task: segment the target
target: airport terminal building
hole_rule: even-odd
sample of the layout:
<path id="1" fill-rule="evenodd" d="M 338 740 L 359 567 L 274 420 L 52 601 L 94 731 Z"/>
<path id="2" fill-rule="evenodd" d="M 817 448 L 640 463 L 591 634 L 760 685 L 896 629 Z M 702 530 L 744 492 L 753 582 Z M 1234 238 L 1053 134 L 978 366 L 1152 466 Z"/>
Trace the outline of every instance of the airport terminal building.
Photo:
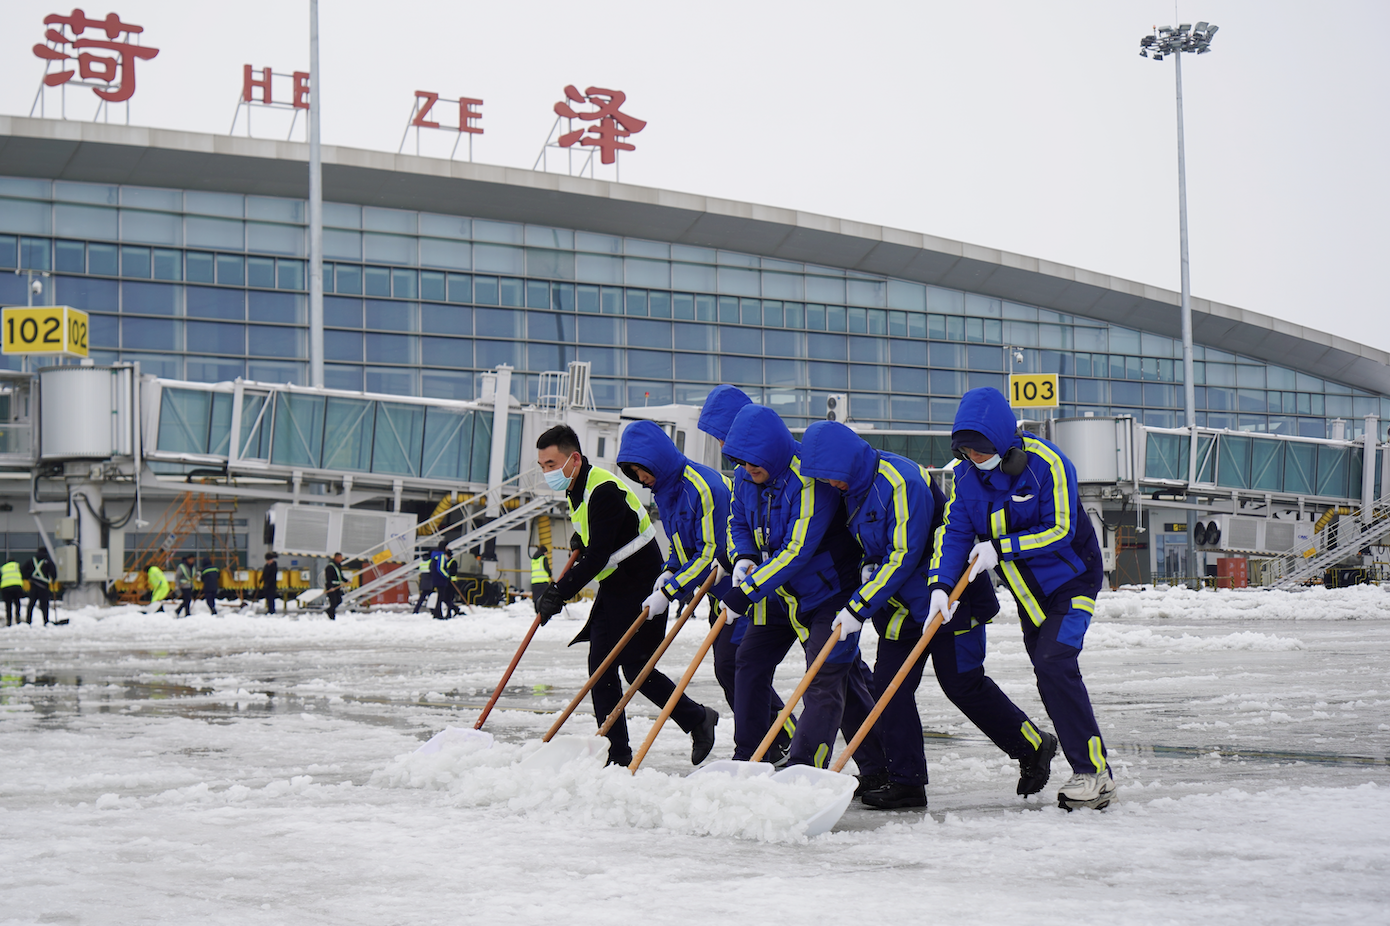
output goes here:
<path id="1" fill-rule="evenodd" d="M 787 210 L 545 173 L 325 146 L 325 386 L 455 400 L 475 397 L 479 373 L 509 363 L 516 398 L 534 401 L 540 373 L 589 360 L 599 408 L 700 402 L 713 384 L 732 382 L 779 411 L 794 428 L 822 416 L 828 394 L 848 394 L 852 420 L 889 429 L 949 429 L 960 394 L 979 385 L 1004 388 L 1008 372 L 1059 373 L 1060 417 L 1127 414 L 1158 428 L 1182 425 L 1181 343 L 1177 293 L 956 241 Z M 39 270 L 53 275 L 41 299 L 88 310 L 96 362 L 140 361 L 142 371 L 173 379 L 307 382 L 307 145 L 65 121 L 0 117 L 0 270 Z M 1368 413 L 1390 421 L 1390 356 L 1360 344 L 1245 310 L 1194 299 L 1195 381 L 1199 426 L 1327 438 L 1331 419 L 1343 419 L 1352 438 Z M 2 273 L 0 304 L 26 304 L 27 277 Z"/>
<path id="2" fill-rule="evenodd" d="M 367 442 L 329 460 L 330 417 L 314 418 L 320 441 L 298 458 L 263 454 L 299 502 L 301 468 L 348 507 L 373 477 L 398 511 L 424 505 L 463 482 L 487 488 L 519 472 L 525 440 L 512 412 L 541 400 L 544 375 L 587 361 L 596 413 L 701 404 L 713 385 L 730 382 L 779 412 L 794 430 L 825 416 L 829 396 L 847 395 L 849 420 L 871 430 L 870 441 L 938 468 L 948 461 L 948 432 L 962 393 L 978 386 L 1006 389 L 1011 372 L 1058 375 L 1058 419 L 1119 418 L 1136 423 L 1129 475 L 1102 474 L 1091 511 L 1115 544 L 1112 516 L 1145 530 L 1140 506 L 1194 493 L 1218 500 L 1237 518 L 1260 496 L 1260 518 L 1296 517 L 1360 502 L 1371 525 L 1390 459 L 1379 445 L 1390 417 L 1390 355 L 1360 343 L 1231 306 L 1193 298 L 1197 435 L 1160 433 L 1184 425 L 1178 293 L 985 247 L 820 215 L 552 173 L 323 146 L 324 388 L 382 420 L 404 443 L 384 457 Z M 217 466 L 230 478 L 243 448 L 217 451 L 215 390 L 257 384 L 264 407 L 293 399 L 265 384 L 309 385 L 307 144 L 0 115 L 0 305 L 70 305 L 89 313 L 91 358 L 98 366 L 134 362 L 164 383 L 163 410 L 204 409 L 192 445 L 156 422 L 146 458 L 163 474 Z M 432 408 L 459 423 L 476 409 L 480 439 L 444 476 L 427 470 Z M 1185 542 L 1185 524 L 1156 534 L 1143 575 L 1159 574 L 1168 547 Z M 15 484 L 15 514 L 5 516 L 8 547 L 33 549 Z M 238 523 L 243 562 L 263 551 L 254 514 Z M 489 388 L 503 382 L 518 405 L 491 411 Z M 1294 536 L 1245 547 L 1296 554 Z M 505 434 L 506 454 L 486 446 L 499 426 Z M 1114 469 L 1117 446 L 1110 442 L 1101 462 Z M 28 413 L 10 403 L 10 421 Z"/>

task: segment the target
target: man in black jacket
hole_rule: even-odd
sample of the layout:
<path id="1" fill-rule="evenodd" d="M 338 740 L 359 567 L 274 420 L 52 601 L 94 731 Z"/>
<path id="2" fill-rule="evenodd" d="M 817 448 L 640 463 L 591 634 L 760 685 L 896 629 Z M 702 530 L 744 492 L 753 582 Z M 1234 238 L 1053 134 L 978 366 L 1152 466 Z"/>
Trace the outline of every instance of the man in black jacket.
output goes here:
<path id="1" fill-rule="evenodd" d="M 278 597 L 278 566 L 274 552 L 266 552 L 265 561 L 261 574 L 261 594 L 267 605 L 267 613 L 275 614 L 275 604 Z"/>
<path id="2" fill-rule="evenodd" d="M 213 564 L 211 558 L 205 557 L 202 561 L 202 566 L 200 574 L 203 586 L 204 598 L 212 616 L 217 614 L 216 602 L 220 583 L 220 569 Z"/>
<path id="3" fill-rule="evenodd" d="M 582 552 L 566 574 L 550 586 L 536 606 L 544 624 L 587 584 L 597 578 L 599 587 L 587 624 L 571 643 L 588 640 L 590 672 L 596 670 L 642 611 L 642 604 L 663 568 L 663 560 L 649 516 L 631 489 L 611 473 L 592 465 L 581 452 L 578 436 L 567 425 L 557 425 L 544 432 L 537 441 L 538 462 L 551 489 L 565 492 Z M 602 725 L 622 697 L 619 666 L 630 683 L 665 637 L 666 615 L 650 617 L 590 692 L 597 722 Z M 671 717 L 693 739 L 692 763 L 698 765 L 712 750 L 718 713 L 682 695 Z M 627 765 L 633 760 L 625 718 L 621 714 L 609 731 L 609 763 Z M 639 691 L 657 706 L 664 706 L 676 685 L 660 671 L 652 671 Z"/>
<path id="4" fill-rule="evenodd" d="M 339 552 L 334 554 L 332 562 L 325 568 L 325 586 L 327 594 L 327 615 L 331 621 L 336 619 L 336 611 L 343 598 L 343 590 L 348 583 L 342 567 L 343 554 Z"/>
<path id="5" fill-rule="evenodd" d="M 29 565 L 29 574 L 30 588 L 26 616 L 27 623 L 32 625 L 33 612 L 36 604 L 40 606 L 44 625 L 49 624 L 49 604 L 51 597 L 50 584 L 55 576 L 55 569 L 46 549 L 40 548 L 36 552 Z"/>

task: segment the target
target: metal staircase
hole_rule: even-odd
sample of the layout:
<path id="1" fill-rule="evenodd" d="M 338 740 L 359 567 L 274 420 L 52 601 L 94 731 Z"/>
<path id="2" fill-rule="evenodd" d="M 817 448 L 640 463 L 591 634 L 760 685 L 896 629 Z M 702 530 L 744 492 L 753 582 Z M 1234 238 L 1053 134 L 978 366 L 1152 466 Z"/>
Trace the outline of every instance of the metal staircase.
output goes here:
<path id="1" fill-rule="evenodd" d="M 1337 545 L 1328 547 L 1307 558 L 1299 551 L 1277 559 L 1272 565 L 1277 577 L 1272 587 L 1287 590 L 1303 584 L 1312 578 L 1322 575 L 1326 569 L 1353 555 L 1365 547 L 1390 536 L 1390 494 L 1373 505 L 1369 525 L 1362 517 L 1360 509 L 1341 519 L 1351 523 L 1337 523 Z"/>
<path id="2" fill-rule="evenodd" d="M 489 491 L 470 498 L 448 510 L 462 510 L 471 505 L 480 507 L 468 514 L 465 523 L 473 522 L 486 512 L 485 506 L 495 505 L 501 513 L 486 522 L 466 530 L 461 537 L 449 543 L 448 550 L 453 551 L 474 547 L 535 517 L 565 509 L 564 497 L 539 488 L 539 470 L 530 470 Z M 344 595 L 344 604 L 351 604 L 368 598 L 383 590 L 409 580 L 429 558 L 429 553 L 444 534 L 456 526 L 450 525 L 432 533 L 417 537 L 415 549 L 427 551 L 423 556 L 418 555 L 411 561 L 362 584 Z"/>

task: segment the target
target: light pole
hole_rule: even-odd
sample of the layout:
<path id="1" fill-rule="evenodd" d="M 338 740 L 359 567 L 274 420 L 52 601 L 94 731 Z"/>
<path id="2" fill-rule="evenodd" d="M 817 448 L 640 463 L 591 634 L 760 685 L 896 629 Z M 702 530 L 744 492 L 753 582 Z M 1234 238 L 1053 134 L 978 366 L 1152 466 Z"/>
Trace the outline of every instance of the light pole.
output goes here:
<path id="1" fill-rule="evenodd" d="M 309 386 L 324 387 L 323 280 L 322 207 L 322 183 L 320 121 L 322 97 L 319 48 L 318 0 L 310 0 L 310 75 L 309 143 L 310 151 L 309 178 L 309 293 L 309 349 L 310 369 Z"/>
<path id="2" fill-rule="evenodd" d="M 1196 428 L 1188 235 L 1181 63 L 1181 53 L 1205 54 L 1210 51 L 1210 44 L 1219 27 L 1200 21 L 1195 27 L 1185 23 L 1176 27 L 1166 26 L 1141 38 L 1141 56 L 1161 62 L 1166 55 L 1174 58 L 1176 80 L 1180 249 L 1181 320 L 1182 327 L 1185 425 L 1189 430 L 1189 487 L 1195 478 L 1196 460 Z M 1195 570 L 1195 547 L 1193 538 L 1194 512 L 1190 507 L 1187 512 L 1187 570 Z"/>

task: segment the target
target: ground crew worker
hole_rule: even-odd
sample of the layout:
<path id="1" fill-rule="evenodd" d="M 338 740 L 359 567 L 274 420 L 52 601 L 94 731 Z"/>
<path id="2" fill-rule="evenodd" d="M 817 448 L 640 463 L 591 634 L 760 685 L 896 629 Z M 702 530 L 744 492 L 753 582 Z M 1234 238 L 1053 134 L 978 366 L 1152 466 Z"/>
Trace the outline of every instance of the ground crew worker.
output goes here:
<path id="1" fill-rule="evenodd" d="M 537 612 L 544 624 L 587 584 L 597 578 L 599 587 L 587 622 L 570 644 L 587 640 L 590 644 L 588 661 L 591 673 L 599 667 L 642 611 L 642 604 L 663 568 L 654 525 L 634 492 L 613 474 L 592 464 L 582 453 L 578 437 L 568 425 L 557 425 L 544 432 L 537 441 L 538 462 L 551 489 L 565 492 L 581 553 L 564 576 L 555 581 L 537 604 Z M 622 698 L 619 669 L 631 682 L 665 636 L 666 616 L 649 613 L 648 619 L 590 691 L 597 724 L 603 724 Z M 692 736 L 692 764 L 700 764 L 713 748 L 719 714 L 683 694 L 671 715 L 680 728 Z M 625 715 L 620 714 L 609 731 L 609 764 L 630 765 L 632 756 Z M 643 683 L 640 692 L 655 705 L 664 706 L 676 688 L 672 680 L 657 669 Z"/>
<path id="2" fill-rule="evenodd" d="M 30 582 L 29 597 L 26 614 L 26 622 L 32 625 L 33 612 L 36 604 L 40 606 L 44 625 L 49 624 L 49 603 L 51 596 L 51 589 L 50 585 L 54 578 L 54 572 L 51 560 L 46 549 L 39 548 L 30 562 L 28 578 Z"/>
<path id="3" fill-rule="evenodd" d="M 194 594 L 194 584 L 195 558 L 193 554 L 185 554 L 176 568 L 176 586 L 180 594 L 180 603 L 175 613 L 176 618 L 183 616 L 191 616 L 191 604 Z"/>
<path id="4" fill-rule="evenodd" d="M 202 560 L 201 577 L 203 588 L 204 600 L 213 616 L 217 613 L 216 603 L 220 582 L 220 571 L 213 563 L 211 558 L 206 557 Z"/>
<path id="5" fill-rule="evenodd" d="M 802 443 L 802 474 L 828 482 L 843 493 L 850 519 L 849 528 L 863 550 L 862 583 L 847 603 L 845 621 L 853 625 L 872 618 L 879 637 L 873 691 L 877 702 L 920 638 L 929 616 L 930 590 L 925 574 L 947 500 L 918 464 L 896 454 L 875 449 L 841 422 L 819 421 L 807 428 Z M 1021 763 L 1020 794 L 1034 794 L 1045 786 L 1058 741 L 1049 733 L 1040 733 L 1025 714 L 984 673 L 985 625 L 999 610 L 997 599 L 986 575 L 976 577 L 927 646 L 937 678 L 946 696 L 1001 749 Z M 926 661 L 917 661 L 877 722 L 887 759 L 889 779 L 882 787 L 862 794 L 864 804 L 883 809 L 926 806 L 927 769 L 922 727 L 915 696 Z"/>
<path id="6" fill-rule="evenodd" d="M 804 695 L 804 707 L 791 742 L 788 764 L 826 767 L 838 729 L 851 739 L 872 707 L 869 671 L 859 654 L 859 634 L 836 616 L 858 585 L 860 550 L 847 528 L 843 501 L 836 489 L 802 475 L 798 444 L 775 411 L 762 405 L 748 405 L 738 412 L 728 432 L 724 453 L 742 469 L 736 474 L 730 523 L 734 587 L 724 601 L 730 615 L 747 615 L 750 621 L 736 658 L 735 759 L 749 759 L 767 730 L 757 731 L 760 720 L 768 714 L 767 695 L 773 673 L 794 641 L 802 642 L 808 667 L 833 634 L 841 638 Z M 861 791 L 881 782 L 887 764 L 875 732 L 871 731 L 854 757 L 861 770 Z"/>
<path id="7" fill-rule="evenodd" d="M 688 600 L 718 562 L 726 541 L 730 491 L 724 477 L 712 468 L 694 462 L 680 452 L 665 431 L 651 421 L 637 421 L 624 430 L 618 455 L 619 466 L 628 477 L 652 490 L 670 545 L 670 556 L 648 599 L 643 603 L 658 614 L 665 613 L 671 602 Z M 716 639 L 715 673 L 732 711 L 735 698 L 735 658 L 738 640 L 729 640 L 737 626 L 741 640 L 743 624 L 727 625 Z M 718 600 L 726 596 L 732 586 L 726 574 L 711 589 L 711 616 L 717 615 Z M 769 750 L 769 761 L 778 762 L 786 755 L 791 733 L 785 730 Z M 762 722 L 757 734 L 760 740 L 784 704 L 777 698 L 772 711 Z M 722 655 L 719 641 L 725 641 Z"/>
<path id="8" fill-rule="evenodd" d="M 697 427 L 703 432 L 717 439 L 722 447 L 733 419 L 742 408 L 753 403 L 752 399 L 739 388 L 728 384 L 721 384 L 711 391 L 702 407 Z M 737 650 L 748 625 L 732 614 L 712 646 L 715 675 L 726 694 L 732 709 L 736 674 L 735 666 Z M 768 758 L 773 764 L 784 763 L 791 736 L 795 730 L 795 714 L 786 720 L 785 729 L 769 749 Z M 773 687 L 769 678 L 768 690 L 771 713 L 768 719 L 769 725 L 782 710 L 784 703 Z M 726 574 L 731 573 L 733 566 L 729 558 L 729 542 L 726 529 L 726 536 L 720 552 L 720 566 Z M 732 497 L 735 480 L 720 474 Z M 716 618 L 715 612 L 711 611 L 711 624 Z"/>
<path id="9" fill-rule="evenodd" d="M 531 563 L 531 592 L 533 602 L 539 601 L 551 583 L 552 574 L 552 568 L 546 547 L 538 546 L 532 550 Z"/>
<path id="10" fill-rule="evenodd" d="M 432 590 L 431 573 L 430 574 L 431 560 L 427 555 L 417 566 L 418 596 L 413 613 L 418 614 Z"/>
<path id="11" fill-rule="evenodd" d="M 1059 805 L 1068 810 L 1084 807 L 1100 809 L 1110 804 L 1116 789 L 1098 723 L 1077 663 L 1103 578 L 1101 551 L 1090 519 L 1078 504 L 1076 468 L 1055 445 L 1021 429 L 1003 393 L 984 386 L 964 394 L 953 425 L 952 447 L 957 456 L 973 465 L 956 469 L 955 496 L 946 509 L 942 534 L 931 561 L 932 611 L 939 610 L 947 593 L 974 557 L 979 557 L 971 575 L 995 567 L 1017 599 L 1025 646 L 1034 667 L 1038 690 L 1074 774 L 1058 792 Z"/>
<path id="12" fill-rule="evenodd" d="M 10 627 L 22 620 L 21 601 L 23 594 L 23 579 L 18 561 L 10 560 L 0 566 L 0 594 L 4 599 L 6 611 L 6 626 Z"/>
<path id="13" fill-rule="evenodd" d="M 278 587 L 278 565 L 275 552 L 266 552 L 265 561 L 261 574 L 261 595 L 267 606 L 267 614 L 274 614 L 276 601 L 279 596 Z"/>
<path id="14" fill-rule="evenodd" d="M 343 598 L 343 589 L 347 586 L 348 581 L 342 568 L 343 554 L 337 551 L 325 569 L 325 585 L 328 602 L 327 614 L 330 620 L 336 620 L 336 611 Z"/>
<path id="15" fill-rule="evenodd" d="M 147 577 L 151 595 L 150 608 L 158 612 L 163 612 L 163 602 L 168 596 L 170 592 L 170 586 L 166 575 L 159 563 L 150 566 L 147 572 Z"/>
<path id="16" fill-rule="evenodd" d="M 456 611 L 454 604 L 455 595 L 453 562 L 448 550 L 447 541 L 442 538 L 430 558 L 430 569 L 431 583 L 436 593 L 435 603 L 432 610 L 434 619 L 441 620 L 451 619 Z"/>

